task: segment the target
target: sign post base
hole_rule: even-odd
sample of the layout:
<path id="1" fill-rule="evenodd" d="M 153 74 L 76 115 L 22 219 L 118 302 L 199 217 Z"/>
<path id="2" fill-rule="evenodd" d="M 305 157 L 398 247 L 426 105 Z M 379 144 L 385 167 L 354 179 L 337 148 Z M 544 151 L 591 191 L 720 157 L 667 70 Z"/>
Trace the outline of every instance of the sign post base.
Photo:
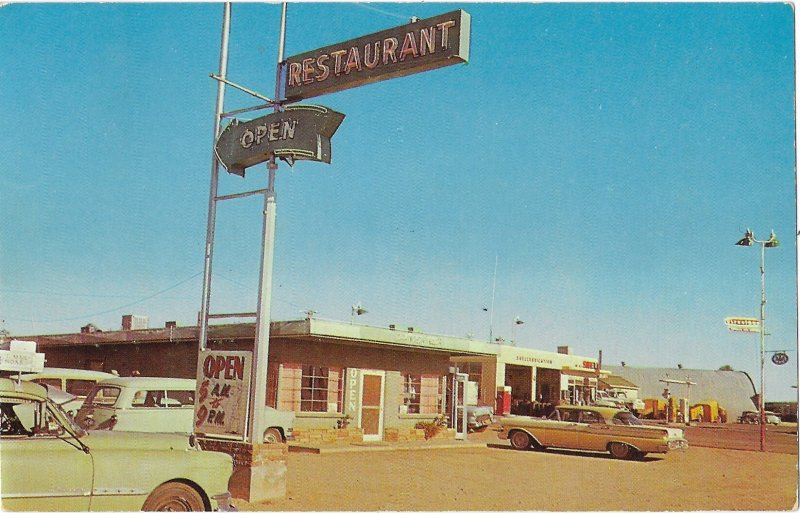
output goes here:
<path id="1" fill-rule="evenodd" d="M 237 441 L 203 438 L 197 438 L 202 450 L 222 452 L 232 456 L 234 465 L 228 487 L 233 498 L 240 499 L 250 502 L 256 502 L 283 499 L 287 496 L 286 478 L 288 454 L 288 444 L 254 444 Z"/>

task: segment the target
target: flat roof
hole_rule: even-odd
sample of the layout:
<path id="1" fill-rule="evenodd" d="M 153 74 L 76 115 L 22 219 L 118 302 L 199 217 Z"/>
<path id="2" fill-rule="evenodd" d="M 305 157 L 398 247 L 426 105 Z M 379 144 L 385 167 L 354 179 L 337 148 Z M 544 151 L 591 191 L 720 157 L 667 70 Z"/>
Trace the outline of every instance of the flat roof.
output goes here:
<path id="1" fill-rule="evenodd" d="M 270 337 L 285 339 L 315 339 L 319 342 L 367 343 L 402 348 L 444 352 L 454 356 L 468 356 L 491 357 L 501 363 L 589 372 L 593 372 L 597 362 L 596 358 L 490 343 L 474 339 L 424 333 L 417 328 L 405 326 L 381 327 L 312 318 L 299 320 L 271 321 Z M 51 347 L 151 343 L 198 342 L 200 329 L 196 326 L 65 334 L 25 336 L 27 340 L 33 340 L 41 350 Z M 255 322 L 209 326 L 208 337 L 209 342 L 224 340 L 255 339 Z"/>

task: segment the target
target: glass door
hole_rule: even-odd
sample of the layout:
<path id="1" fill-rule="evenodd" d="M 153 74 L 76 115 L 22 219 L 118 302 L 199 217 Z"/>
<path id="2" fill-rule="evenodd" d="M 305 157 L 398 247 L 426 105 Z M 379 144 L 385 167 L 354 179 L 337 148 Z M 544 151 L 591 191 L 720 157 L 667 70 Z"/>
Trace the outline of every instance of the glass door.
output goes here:
<path id="1" fill-rule="evenodd" d="M 384 372 L 364 370 L 361 377 L 361 404 L 360 425 L 363 431 L 363 437 L 364 441 L 378 441 L 383 439 L 384 381 Z"/>

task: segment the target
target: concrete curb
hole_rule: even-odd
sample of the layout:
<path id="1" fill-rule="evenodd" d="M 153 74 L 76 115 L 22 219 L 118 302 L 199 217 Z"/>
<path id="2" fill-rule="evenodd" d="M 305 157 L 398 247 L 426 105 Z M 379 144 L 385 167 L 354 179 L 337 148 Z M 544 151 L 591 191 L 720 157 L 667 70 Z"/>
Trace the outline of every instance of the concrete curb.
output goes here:
<path id="1" fill-rule="evenodd" d="M 344 446 L 312 446 L 290 445 L 289 452 L 301 453 L 324 454 L 354 452 L 370 452 L 403 451 L 432 450 L 441 449 L 487 448 L 487 443 L 473 442 L 461 442 L 455 441 L 453 442 L 429 444 L 424 443 L 416 444 L 387 444 L 375 445 L 366 443 L 360 444 L 352 444 Z"/>

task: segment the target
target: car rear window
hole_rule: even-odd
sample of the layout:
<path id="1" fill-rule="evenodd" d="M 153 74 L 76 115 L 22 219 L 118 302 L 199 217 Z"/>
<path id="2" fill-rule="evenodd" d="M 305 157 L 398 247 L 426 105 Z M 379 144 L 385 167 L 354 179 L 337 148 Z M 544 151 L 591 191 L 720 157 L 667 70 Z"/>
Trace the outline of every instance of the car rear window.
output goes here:
<path id="1" fill-rule="evenodd" d="M 642 425 L 642 422 L 630 412 L 621 412 L 616 414 L 612 420 L 613 424 L 622 425 Z"/>
<path id="2" fill-rule="evenodd" d="M 88 395 L 92 388 L 95 384 L 95 381 L 83 379 L 66 379 L 66 391 L 74 395 L 84 397 Z"/>
<path id="3" fill-rule="evenodd" d="M 194 406 L 195 390 L 168 390 L 167 392 L 168 406 Z"/>
<path id="4" fill-rule="evenodd" d="M 581 418 L 580 423 L 604 423 L 602 416 L 598 412 L 586 410 L 581 412 Z"/>
<path id="5" fill-rule="evenodd" d="M 86 400 L 86 403 L 95 406 L 114 406 L 120 394 L 120 388 L 109 386 L 99 386 L 92 390 Z"/>
<path id="6" fill-rule="evenodd" d="M 45 385 L 49 385 L 56 388 L 60 390 L 62 389 L 62 383 L 61 379 L 57 378 L 39 378 L 31 380 L 38 384 Z"/>
<path id="7" fill-rule="evenodd" d="M 132 403 L 132 407 L 144 407 L 149 408 L 166 407 L 170 408 L 189 407 L 193 407 L 195 394 L 194 390 L 140 390 L 135 393 Z"/>

